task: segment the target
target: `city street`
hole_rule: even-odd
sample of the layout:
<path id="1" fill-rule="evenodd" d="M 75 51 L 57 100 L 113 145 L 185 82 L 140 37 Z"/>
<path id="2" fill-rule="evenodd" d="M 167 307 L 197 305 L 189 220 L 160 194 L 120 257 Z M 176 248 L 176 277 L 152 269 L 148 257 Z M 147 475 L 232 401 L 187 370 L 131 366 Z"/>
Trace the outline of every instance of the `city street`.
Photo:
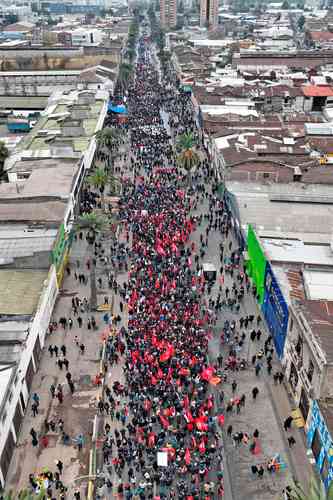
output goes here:
<path id="1" fill-rule="evenodd" d="M 37 393 L 41 401 L 36 416 L 28 409 L 8 478 L 8 489 L 18 490 L 27 486 L 30 473 L 38 474 L 45 466 L 55 471 L 55 461 L 60 460 L 65 464 L 61 480 L 67 488 L 66 499 L 78 492 L 86 499 L 89 458 L 94 416 L 99 413 L 99 434 L 97 498 L 152 498 L 177 499 L 278 500 L 284 488 L 295 477 L 305 483 L 311 472 L 301 430 L 284 431 L 283 424 L 292 411 L 283 382 L 275 384 L 273 376 L 282 369 L 273 352 L 270 375 L 265 347 L 268 335 L 262 318 L 257 324 L 259 311 L 250 286 L 247 291 L 242 265 L 232 260 L 238 250 L 227 215 L 214 189 L 214 178 L 205 160 L 205 152 L 200 152 L 201 165 L 192 174 L 191 186 L 172 173 L 153 174 L 153 169 L 163 160 L 173 168 L 174 159 L 169 153 L 170 137 L 177 137 L 178 127 L 169 126 L 176 114 L 186 131 L 194 127 L 186 97 L 166 92 L 159 102 L 156 71 L 150 60 L 151 47 L 140 41 L 136 88 L 140 94 L 130 96 L 130 126 L 139 130 L 136 145 L 132 134 L 132 156 L 125 163 L 119 162 L 120 172 L 136 180 L 124 187 L 120 212 L 123 223 L 118 225 L 118 245 L 129 245 L 131 252 L 128 271 L 115 272 L 109 264 L 97 264 L 98 302 L 112 305 L 110 315 L 121 317 L 116 327 L 117 335 L 110 337 L 105 364 L 107 369 L 103 396 L 94 379 L 101 371 L 100 361 L 103 332 L 111 331 L 109 318 L 105 321 L 105 312 L 90 312 L 83 304 L 90 301 L 89 262 L 90 251 L 84 237 L 74 240 L 69 264 L 53 316 L 59 327 L 48 336 L 39 370 L 33 381 L 32 394 Z M 218 273 L 212 285 L 202 279 L 202 265 L 211 263 Z M 145 138 L 140 120 L 147 121 L 150 127 L 160 127 L 158 139 Z M 64 401 L 51 397 L 50 386 L 63 385 Z M 245 297 L 236 298 L 234 306 L 226 304 L 235 287 L 239 292 L 242 283 Z M 100 241 L 108 257 L 113 235 L 103 235 Z M 141 104 L 148 90 L 155 105 L 144 112 Z M 58 367 L 61 346 L 65 346 L 68 369 Z M 161 451 L 167 455 L 167 464 L 162 467 L 157 464 L 157 454 Z M 112 291 L 107 283 L 110 271 L 117 282 L 117 291 Z M 31 446 L 31 427 L 38 433 L 38 446 Z M 82 300 L 75 317 L 71 301 L 77 297 Z M 66 371 L 71 373 L 74 389 L 72 395 L 66 379 Z M 45 420 L 56 423 L 55 431 L 45 429 Z M 260 339 L 250 340 L 251 331 L 260 329 Z M 254 316 L 247 326 L 240 326 L 239 319 Z M 88 283 L 80 284 L 75 274 L 85 274 Z M 62 438 L 62 426 L 70 441 L 65 445 Z M 48 349 L 58 345 L 59 358 Z M 58 323 L 61 318 L 67 318 L 66 329 Z M 290 448 L 287 439 L 294 436 L 296 443 Z M 211 382 L 213 373 L 222 380 L 217 383 Z M 235 357 L 234 369 L 230 368 L 229 357 Z M 45 435 L 49 438 L 45 447 L 41 439 Z M 70 317 L 74 323 L 71 329 L 67 324 Z M 175 111 L 166 111 L 167 106 L 174 106 Z M 98 328 L 90 323 L 93 315 Z M 80 434 L 83 438 L 81 451 L 79 444 Z M 212 370 L 207 379 L 203 373 Z M 77 317 L 83 318 L 81 328 Z M 229 327 L 235 321 L 234 331 Z M 243 397 L 243 404 L 236 404 Z"/>

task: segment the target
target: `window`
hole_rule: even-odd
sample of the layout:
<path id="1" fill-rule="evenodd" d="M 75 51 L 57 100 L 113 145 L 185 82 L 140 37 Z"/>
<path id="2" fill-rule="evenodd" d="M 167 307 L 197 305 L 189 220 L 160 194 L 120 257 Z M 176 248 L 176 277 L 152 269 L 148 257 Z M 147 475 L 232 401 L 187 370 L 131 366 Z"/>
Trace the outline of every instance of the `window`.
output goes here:
<path id="1" fill-rule="evenodd" d="M 312 361 L 310 359 L 309 364 L 309 365 L 307 373 L 308 378 L 310 382 L 312 381 L 314 372 L 314 365 Z"/>
<path id="2" fill-rule="evenodd" d="M 7 413 L 6 410 L 2 416 L 1 420 L 4 425 L 4 423 L 7 417 Z"/>

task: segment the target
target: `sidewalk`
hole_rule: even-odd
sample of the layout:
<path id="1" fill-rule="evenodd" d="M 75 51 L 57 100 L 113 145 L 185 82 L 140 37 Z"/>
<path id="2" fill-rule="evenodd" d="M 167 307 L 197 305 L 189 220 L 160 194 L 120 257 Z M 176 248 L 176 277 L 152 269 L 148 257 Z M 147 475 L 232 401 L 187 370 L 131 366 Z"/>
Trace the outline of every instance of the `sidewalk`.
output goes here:
<path id="1" fill-rule="evenodd" d="M 73 319 L 73 329 L 65 331 L 60 327 L 47 338 L 38 372 L 34 375 L 31 394 L 37 392 L 40 397 L 39 414 L 34 418 L 31 411 L 31 401 L 28 407 L 21 430 L 17 449 L 12 460 L 8 476 L 7 489 L 11 489 L 16 492 L 27 486 L 30 473 L 38 473 L 44 466 L 55 472 L 55 460 L 59 459 L 64 463 L 63 482 L 68 487 L 69 493 L 73 493 L 76 478 L 88 474 L 88 465 L 92 424 L 96 410 L 96 402 L 97 390 L 92 382 L 99 370 L 101 335 L 103 328 L 102 314 L 94 313 L 99 329 L 95 331 L 87 329 L 87 319 L 92 313 L 78 313 L 83 319 L 83 328 L 79 328 L 78 323 L 72 312 L 71 298 L 76 296 L 81 298 L 90 296 L 90 284 L 82 285 L 73 278 L 77 260 L 81 259 L 81 265 L 77 272 L 83 272 L 88 276 L 89 272 L 83 267 L 88 254 L 86 241 L 78 241 L 73 243 L 70 260 L 71 276 L 65 276 L 63 284 L 52 318 L 58 322 L 61 316 Z M 39 441 L 39 447 L 32 448 L 30 430 L 32 426 L 38 433 L 39 438 L 42 437 L 44 419 L 57 421 L 60 417 L 64 422 L 64 430 L 73 438 L 83 432 L 86 442 L 80 453 L 73 442 L 68 446 L 62 444 L 59 432 L 48 432 L 49 446 L 43 450 Z M 56 363 L 55 355 L 52 359 L 48 351 L 48 346 L 56 344 L 59 348 L 64 344 L 67 350 L 66 357 L 69 361 L 69 367 L 75 386 L 75 393 L 71 396 L 65 376 L 66 369 L 60 370 Z M 51 383 L 55 385 L 62 383 L 64 392 L 64 403 L 59 405 L 57 398 L 52 399 L 49 390 Z M 81 355 L 74 339 L 76 335 L 85 346 L 85 354 Z M 83 481 L 81 489 L 82 498 L 86 497 L 85 489 L 86 483 Z"/>
<path id="2" fill-rule="evenodd" d="M 251 361 L 252 355 L 262 348 L 268 334 L 263 320 L 260 325 L 262 336 L 259 342 L 252 343 L 249 338 L 250 326 L 247 330 L 247 336 L 239 356 L 249 360 L 249 365 L 246 370 L 237 372 L 227 371 L 227 383 L 218 386 L 217 393 L 224 391 L 224 403 L 228 402 L 232 398 L 246 394 L 246 404 L 239 414 L 233 413 L 225 415 L 224 437 L 225 457 L 229 473 L 232 479 L 231 486 L 233 498 L 239 500 L 271 500 L 279 498 L 285 485 L 291 483 L 293 477 L 297 477 L 303 484 L 307 484 L 312 468 L 306 456 L 306 450 L 302 436 L 302 430 L 293 429 L 286 435 L 283 426 L 284 419 L 291 414 L 292 407 L 289 401 L 287 393 L 283 385 L 274 386 L 273 377 L 267 374 L 265 362 L 259 378 L 256 376 Z M 256 318 L 259 313 L 258 306 L 251 294 L 246 294 L 239 313 L 234 313 L 224 308 L 214 330 L 213 338 L 209 341 L 209 354 L 211 361 L 215 362 L 220 350 L 224 360 L 228 357 L 229 348 L 226 344 L 220 347 L 220 336 L 225 320 L 237 320 L 242 316 L 254 314 Z M 208 247 L 203 261 L 213 263 L 218 271 L 218 277 L 211 294 L 211 299 L 217 299 L 219 285 L 220 267 L 218 246 L 222 238 L 218 231 L 211 230 L 208 239 Z M 233 428 L 232 434 L 239 432 L 248 433 L 251 437 L 255 429 L 259 429 L 260 454 L 252 455 L 249 450 L 249 446 L 243 445 L 235 447 L 232 438 L 226 438 L 226 430 L 230 424 Z M 268 462 L 278 452 L 287 466 L 287 470 L 269 474 L 266 469 L 262 480 L 252 474 L 250 466 Z M 196 252 L 200 247 L 200 233 L 205 235 L 207 224 L 205 220 L 192 236 L 196 244 Z M 197 214 L 204 213 L 208 211 L 208 204 L 206 200 L 202 205 L 198 207 Z M 278 360 L 273 356 L 273 372 L 282 370 Z M 287 439 L 292 434 L 296 441 L 296 445 L 290 450 Z M 229 275 L 224 274 L 225 280 L 225 286 L 232 287 L 232 280 Z M 253 386 L 260 390 L 257 399 L 253 402 L 252 395 Z M 238 384 L 235 394 L 232 393 L 231 384 L 234 379 Z M 230 254 L 225 245 L 225 256 Z M 228 242 L 233 241 L 229 234 Z M 242 328 L 241 333 L 246 329 Z"/>

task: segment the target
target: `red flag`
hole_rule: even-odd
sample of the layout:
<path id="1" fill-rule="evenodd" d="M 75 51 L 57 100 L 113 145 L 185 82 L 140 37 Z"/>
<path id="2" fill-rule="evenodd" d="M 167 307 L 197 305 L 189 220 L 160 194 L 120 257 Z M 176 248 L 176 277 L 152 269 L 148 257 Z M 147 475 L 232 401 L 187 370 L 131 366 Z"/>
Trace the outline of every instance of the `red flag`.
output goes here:
<path id="1" fill-rule="evenodd" d="M 185 455 L 185 463 L 188 465 L 190 465 L 191 461 L 191 457 L 189 448 L 186 448 Z"/>
<path id="2" fill-rule="evenodd" d="M 153 448 L 155 445 L 155 441 L 156 437 L 154 433 L 152 431 L 150 434 L 149 432 L 148 441 L 148 446 L 149 448 Z"/>
<path id="3" fill-rule="evenodd" d="M 204 440 L 202 439 L 199 445 L 199 450 L 201 454 L 204 454 L 206 450 Z"/>
<path id="4" fill-rule="evenodd" d="M 169 423 L 168 419 L 163 416 L 164 415 L 159 415 L 160 420 L 163 427 L 166 429 L 169 427 Z"/>
<path id="5" fill-rule="evenodd" d="M 225 419 L 224 415 L 219 415 L 218 418 L 219 425 L 222 426 L 224 425 Z"/>
<path id="6" fill-rule="evenodd" d="M 201 378 L 206 381 L 209 382 L 209 381 L 212 377 L 214 373 L 214 369 L 213 367 L 209 367 L 205 369 L 204 369 L 201 374 Z"/>

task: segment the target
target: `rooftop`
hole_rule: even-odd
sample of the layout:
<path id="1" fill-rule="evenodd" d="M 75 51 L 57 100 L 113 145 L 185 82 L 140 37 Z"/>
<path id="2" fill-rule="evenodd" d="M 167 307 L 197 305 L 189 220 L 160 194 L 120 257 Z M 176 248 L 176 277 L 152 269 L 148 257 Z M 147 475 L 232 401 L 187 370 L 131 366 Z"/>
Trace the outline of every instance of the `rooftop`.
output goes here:
<path id="1" fill-rule="evenodd" d="M 227 185 L 228 191 L 232 193 L 236 198 L 235 202 L 239 210 L 241 225 L 245 229 L 248 223 L 254 225 L 259 235 L 268 237 L 299 238 L 307 242 L 318 243 L 316 242 L 331 243 L 331 229 L 333 225 L 333 202 L 328 204 L 324 198 L 328 197 L 333 200 L 333 186 L 317 185 L 305 185 L 300 183 L 282 184 L 263 184 L 231 181 Z"/>
<path id="2" fill-rule="evenodd" d="M 67 202 L 61 201 L 38 201 L 34 200 L 9 203 L 0 199 L 0 224 L 17 223 L 36 223 L 40 222 L 58 226 L 64 219 L 67 205 Z"/>
<path id="3" fill-rule="evenodd" d="M 31 256 L 36 252 L 51 252 L 57 236 L 57 230 L 44 228 L 40 229 L 36 228 L 31 228 L 27 226 L 19 228 L 12 227 L 14 226 L 4 227 L 0 227 L 0 265 L 11 263 L 15 258 Z"/>
<path id="4" fill-rule="evenodd" d="M 58 198 L 67 199 L 71 192 L 75 176 L 78 170 L 78 164 L 70 165 L 66 165 L 61 165 L 60 168 L 51 168 L 47 167 L 41 168 L 37 168 L 31 171 L 29 178 L 17 184 L 13 182 L 0 184 L 0 197 L 4 200 L 8 199 L 13 200 L 22 200 L 36 197 L 41 198 Z"/>
<path id="5" fill-rule="evenodd" d="M 22 271 L 14 270 L 0 270 L 0 280 L 1 284 L 0 291 L 0 315 L 7 315 L 11 316 L 16 315 L 33 315 L 36 310 L 45 279 L 46 280 L 48 273 L 47 271 L 38 271 L 26 270 Z"/>

